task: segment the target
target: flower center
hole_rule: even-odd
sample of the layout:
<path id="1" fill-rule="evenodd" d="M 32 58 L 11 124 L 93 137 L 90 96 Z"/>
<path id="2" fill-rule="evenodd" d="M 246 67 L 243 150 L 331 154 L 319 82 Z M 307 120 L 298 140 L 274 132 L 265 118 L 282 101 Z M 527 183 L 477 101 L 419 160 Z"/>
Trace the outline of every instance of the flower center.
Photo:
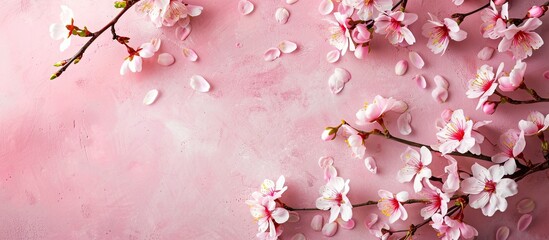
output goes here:
<path id="1" fill-rule="evenodd" d="M 335 198 L 334 201 L 336 201 L 338 205 L 338 207 L 339 205 L 340 207 L 343 202 L 343 197 L 341 193 L 338 193 Z"/>
<path id="2" fill-rule="evenodd" d="M 391 18 L 390 23 L 388 27 L 388 28 L 393 30 L 394 31 L 398 31 L 401 27 L 402 26 L 400 21 L 396 20 L 395 18 Z"/>
<path id="3" fill-rule="evenodd" d="M 519 31 L 514 35 L 512 43 L 515 46 L 520 46 L 525 50 L 529 49 L 530 47 L 530 43 L 529 45 L 530 39 L 531 41 L 530 35 L 523 31 Z"/>
<path id="4" fill-rule="evenodd" d="M 491 180 L 490 180 L 485 183 L 485 185 L 484 190 L 489 193 L 491 194 L 495 192 L 496 190 L 496 186 L 497 184 Z"/>

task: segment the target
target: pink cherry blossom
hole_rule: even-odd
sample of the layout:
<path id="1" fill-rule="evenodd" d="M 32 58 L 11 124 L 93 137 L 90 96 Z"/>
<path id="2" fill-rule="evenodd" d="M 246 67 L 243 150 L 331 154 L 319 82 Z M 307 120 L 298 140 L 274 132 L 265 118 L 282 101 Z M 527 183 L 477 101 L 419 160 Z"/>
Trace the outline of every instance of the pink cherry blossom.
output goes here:
<path id="1" fill-rule="evenodd" d="M 356 113 L 357 121 L 357 125 L 367 125 L 377 121 L 387 112 L 392 111 L 399 113 L 403 113 L 408 108 L 407 104 L 402 101 L 391 98 L 393 97 L 385 98 L 378 95 L 374 97 L 374 101 L 370 104 L 365 104 L 365 107 L 361 109 Z"/>
<path id="2" fill-rule="evenodd" d="M 509 19 L 508 14 L 508 3 L 505 3 L 502 7 L 501 13 L 498 11 L 493 1 L 490 1 L 491 8 L 486 8 L 481 11 L 481 18 L 483 23 L 481 25 L 481 32 L 484 38 L 496 39 L 504 36 L 502 32 L 507 28 L 506 21 Z"/>
<path id="3" fill-rule="evenodd" d="M 271 200 L 275 200 L 281 197 L 283 193 L 287 190 L 287 186 L 284 186 L 285 180 L 285 176 L 281 175 L 276 182 L 276 183 L 271 180 L 267 179 L 265 179 L 261 185 L 261 187 L 260 191 L 263 196 L 263 197 L 267 197 L 273 199 Z"/>
<path id="4" fill-rule="evenodd" d="M 419 17 L 415 14 L 411 13 L 407 13 L 400 11 L 394 11 L 396 12 L 384 13 L 380 14 L 375 20 L 374 27 L 375 25 L 375 32 L 379 34 L 385 34 L 390 43 L 394 45 L 399 44 L 405 41 L 410 45 L 414 44 L 416 40 L 412 32 L 408 29 L 408 25 L 414 23 Z"/>
<path id="5" fill-rule="evenodd" d="M 400 192 L 395 195 L 389 191 L 383 190 L 379 190 L 378 195 L 382 198 L 379 200 L 377 205 L 383 214 L 389 217 L 389 223 L 393 223 L 400 219 L 404 221 L 408 218 L 407 212 L 402 203 L 408 200 L 408 194 L 405 190 Z"/>
<path id="6" fill-rule="evenodd" d="M 509 51 L 513 54 L 513 58 L 518 60 L 527 58 L 532 55 L 533 50 L 538 49 L 542 46 L 544 42 L 540 35 L 532 31 L 539 27 L 543 22 L 537 18 L 530 18 L 525 21 L 525 23 L 518 27 L 514 24 L 510 26 L 507 30 L 503 31 L 504 36 L 498 46 L 498 51 L 501 52 Z"/>
<path id="7" fill-rule="evenodd" d="M 165 26 L 172 26 L 180 20 L 187 21 L 189 20 L 189 17 L 195 17 L 201 14 L 203 7 L 183 3 L 181 0 L 142 0 L 136 4 L 136 11 L 141 14 L 148 15 L 153 24 L 158 27 Z"/>
<path id="8" fill-rule="evenodd" d="M 477 71 L 476 77 L 468 81 L 468 90 L 466 94 L 469 99 L 480 98 L 476 108 L 477 110 L 488 100 L 489 96 L 493 95 L 496 90 L 498 85 L 497 82 L 498 78 L 501 76 L 504 65 L 502 62 L 497 69 L 496 73 L 493 72 L 493 68 L 486 64 L 481 66 Z"/>
<path id="9" fill-rule="evenodd" d="M 352 32 L 352 35 L 351 35 L 354 42 L 358 44 L 362 44 L 370 41 L 371 37 L 371 33 L 370 32 L 365 24 L 359 24 L 357 25 L 356 25 Z"/>
<path id="10" fill-rule="evenodd" d="M 548 129 L 549 127 L 549 113 L 546 117 L 542 113 L 535 111 L 529 114 L 526 120 L 520 120 L 518 125 L 520 130 L 523 131 L 526 136 L 530 136 L 538 134 Z"/>
<path id="11" fill-rule="evenodd" d="M 527 17 L 532 18 L 538 18 L 544 15 L 545 11 L 547 11 L 547 6 L 543 7 L 544 6 L 535 6 L 537 5 L 533 6 L 528 10 Z"/>
<path id="12" fill-rule="evenodd" d="M 363 159 L 366 151 L 366 147 L 364 145 L 364 138 L 359 132 L 348 125 L 343 125 L 342 127 L 349 136 L 348 137 L 346 141 L 349 146 L 351 149 L 354 157 L 358 159 Z"/>
<path id="13" fill-rule="evenodd" d="M 499 89 L 506 92 L 513 91 L 520 87 L 523 82 L 526 68 L 527 64 L 526 63 L 521 61 L 522 60 L 517 60 L 517 61 L 514 67 L 508 75 L 501 76 L 498 80 L 499 84 Z"/>
<path id="14" fill-rule="evenodd" d="M 136 73 L 137 72 L 141 72 L 142 68 L 142 64 L 143 58 L 149 58 L 153 56 L 156 50 L 155 46 L 149 42 L 142 44 L 136 51 L 132 48 L 128 47 L 129 56 L 125 58 L 125 60 L 122 65 L 120 71 L 120 75 L 125 75 L 129 71 Z"/>
<path id="15" fill-rule="evenodd" d="M 283 231 L 283 229 L 282 225 L 279 225 L 275 227 L 275 232 L 276 232 L 273 237 L 270 232 L 261 232 L 256 234 L 257 239 L 262 240 L 278 240 L 278 237 L 280 237 Z"/>
<path id="16" fill-rule="evenodd" d="M 459 175 L 457 162 L 453 157 L 446 155 L 447 156 L 443 156 L 448 160 L 449 164 L 445 167 L 444 168 L 445 173 L 448 175 L 446 180 L 443 185 L 442 188 L 444 192 L 450 195 L 457 191 L 459 189 L 460 185 L 460 179 Z"/>
<path id="17" fill-rule="evenodd" d="M 481 209 L 483 214 L 487 216 L 491 216 L 498 210 L 504 212 L 507 208 L 507 202 L 505 198 L 517 194 L 517 185 L 515 181 L 509 178 L 501 178 L 505 175 L 505 170 L 502 166 L 496 165 L 492 166 L 488 169 L 485 168 L 477 163 L 475 163 L 472 167 L 473 176 L 462 181 L 462 185 L 461 189 L 464 193 L 469 194 L 470 206 L 475 209 Z"/>
<path id="18" fill-rule="evenodd" d="M 346 21 L 348 16 L 335 11 L 334 16 L 337 22 L 331 21 L 329 22 L 333 25 L 328 28 L 330 36 L 328 40 L 329 44 L 335 47 L 340 51 L 341 51 L 341 55 L 345 55 L 348 50 L 354 51 L 354 45 L 352 41 L 349 29 L 348 30 L 349 26 Z"/>
<path id="19" fill-rule="evenodd" d="M 358 10 L 357 15 L 360 19 L 365 21 L 373 19 L 376 14 L 381 13 L 388 11 L 392 8 L 392 0 L 343 0 L 342 5 L 348 6 Z"/>
<path id="20" fill-rule="evenodd" d="M 459 28 L 459 24 L 454 20 L 450 18 L 445 18 L 443 22 L 442 22 L 435 16 L 429 13 L 431 20 L 427 20 L 429 21 L 423 25 L 423 35 L 429 38 L 427 45 L 432 52 L 436 54 L 440 53 L 444 54 L 448 46 L 450 39 L 456 41 L 463 41 L 467 37 L 467 33 Z"/>
<path id="21" fill-rule="evenodd" d="M 439 212 L 443 215 L 446 215 L 448 208 L 448 203 L 450 200 L 447 194 L 443 193 L 440 189 L 431 184 L 429 180 L 425 178 L 425 182 L 427 187 L 422 189 L 421 193 L 428 201 L 427 206 L 421 209 L 420 214 L 425 219 L 432 217 L 435 213 Z"/>
<path id="22" fill-rule="evenodd" d="M 55 23 L 50 25 L 49 31 L 50 33 L 50 37 L 55 40 L 63 40 L 60 46 L 60 51 L 62 52 L 66 50 L 70 46 L 72 33 L 73 29 L 75 29 L 73 16 L 74 17 L 73 11 L 68 7 L 64 5 L 61 5 L 60 23 Z"/>
<path id="23" fill-rule="evenodd" d="M 258 237 L 262 237 L 265 232 L 269 229 L 269 235 L 267 236 L 274 240 L 278 234 L 275 224 L 281 224 L 287 221 L 289 217 L 289 213 L 286 209 L 277 206 L 276 202 L 272 199 L 267 197 L 263 197 L 255 198 L 255 196 L 253 200 L 248 200 L 245 202 L 249 205 L 251 214 L 257 222 L 258 226 Z"/>
<path id="24" fill-rule="evenodd" d="M 387 223 L 380 220 L 378 215 L 373 213 L 369 215 L 370 222 L 365 222 L 365 225 L 369 232 L 376 237 L 382 240 L 386 240 L 390 236 L 389 232 L 383 232 L 382 229 L 389 230 L 390 230 L 390 226 Z"/>
<path id="25" fill-rule="evenodd" d="M 424 146 L 420 148 L 420 153 L 413 149 L 408 147 L 405 152 L 401 154 L 400 158 L 406 165 L 398 171 L 397 176 L 397 180 L 402 183 L 411 181 L 415 177 L 413 186 L 416 193 L 421 191 L 423 187 L 422 182 L 423 179 L 429 179 L 432 175 L 431 170 L 427 166 L 432 162 L 432 156 L 430 150 Z"/>
<path id="26" fill-rule="evenodd" d="M 460 220 L 454 219 L 449 216 L 445 216 L 442 214 L 437 213 L 432 216 L 433 223 L 432 221 L 431 226 L 439 233 L 437 234 L 441 240 L 457 240 L 461 237 L 464 239 L 470 239 L 478 235 L 478 231 L 473 227 L 465 223 Z"/>
<path id="27" fill-rule="evenodd" d="M 340 214 L 343 221 L 349 221 L 352 217 L 352 205 L 347 196 L 350 189 L 349 186 L 349 181 L 347 178 L 346 182 L 342 177 L 332 177 L 327 183 L 327 184 L 321 187 L 320 190 L 321 197 L 316 200 L 316 208 L 323 210 L 330 210 L 330 214 L 329 223 L 334 222 Z"/>
<path id="28" fill-rule="evenodd" d="M 506 174 L 513 174 L 516 170 L 517 166 L 515 161 L 517 156 L 522 153 L 526 145 L 523 131 L 519 131 L 514 129 L 510 129 L 500 136 L 498 145 L 502 152 L 492 156 L 492 161 L 499 164 L 504 163 L 504 169 Z"/>
<path id="29" fill-rule="evenodd" d="M 453 112 L 450 121 L 445 124 L 442 128 L 437 134 L 437 137 L 440 143 L 439 150 L 444 155 L 456 151 L 464 153 L 470 150 L 475 146 L 476 142 L 475 138 L 472 135 L 473 125 L 473 121 L 469 119 L 466 119 L 462 109 L 458 109 Z"/>

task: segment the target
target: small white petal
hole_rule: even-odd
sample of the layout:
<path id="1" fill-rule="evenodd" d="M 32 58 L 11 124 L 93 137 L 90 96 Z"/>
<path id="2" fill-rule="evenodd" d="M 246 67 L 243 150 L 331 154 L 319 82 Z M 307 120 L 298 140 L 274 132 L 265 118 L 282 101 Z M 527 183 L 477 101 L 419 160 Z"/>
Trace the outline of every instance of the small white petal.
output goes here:
<path id="1" fill-rule="evenodd" d="M 291 211 L 290 213 L 289 211 L 289 217 L 287 221 L 287 222 L 294 223 L 298 222 L 300 221 L 300 217 L 298 213 L 296 212 Z"/>
<path id="2" fill-rule="evenodd" d="M 153 104 L 156 100 L 159 94 L 159 91 L 157 89 L 153 89 L 153 90 L 148 91 L 143 100 L 143 104 L 145 105 L 149 105 Z"/>
<path id="3" fill-rule="evenodd" d="M 210 89 L 210 85 L 202 76 L 198 75 L 193 75 L 190 80 L 190 85 L 193 90 L 204 93 L 209 91 Z"/>
<path id="4" fill-rule="evenodd" d="M 157 38 L 153 38 L 152 40 L 151 38 L 151 43 L 153 46 L 154 52 L 157 52 L 159 49 L 161 45 L 161 39 Z"/>
<path id="5" fill-rule="evenodd" d="M 532 215 L 528 214 L 525 214 L 521 216 L 517 223 L 517 228 L 519 231 L 523 231 L 527 229 L 531 223 L 532 221 Z"/>
<path id="6" fill-rule="evenodd" d="M 281 7 L 277 9 L 275 13 L 275 18 L 277 22 L 281 24 L 285 24 L 288 20 L 290 15 L 287 9 Z"/>
<path id="7" fill-rule="evenodd" d="M 172 54 L 166 53 L 161 53 L 160 55 L 159 53 L 157 60 L 158 64 L 162 65 L 163 66 L 168 66 L 172 65 L 175 61 L 175 59 Z"/>
<path id="8" fill-rule="evenodd" d="M 432 96 L 435 101 L 439 103 L 445 103 L 448 97 L 448 90 L 444 88 L 440 87 L 436 87 L 432 92 Z"/>
<path id="9" fill-rule="evenodd" d="M 366 157 L 364 161 L 365 165 L 368 170 L 374 174 L 378 173 L 377 172 L 377 165 L 374 158 L 372 157 Z"/>
<path id="10" fill-rule="evenodd" d="M 185 58 L 190 61 L 194 62 L 198 60 L 198 56 L 195 51 L 189 48 L 185 48 L 185 46 L 182 50 L 182 53 Z"/>
<path id="11" fill-rule="evenodd" d="M 416 68 L 421 69 L 424 67 L 425 63 L 421 56 L 416 52 L 415 51 L 411 51 L 410 53 L 409 51 L 409 57 L 410 61 Z"/>
<path id="12" fill-rule="evenodd" d="M 282 53 L 290 53 L 294 52 L 297 48 L 297 44 L 293 42 L 285 40 L 278 45 L 278 50 L 279 48 Z"/>
<path id="13" fill-rule="evenodd" d="M 415 75 L 413 79 L 419 87 L 425 89 L 427 87 L 427 83 L 425 78 L 423 77 L 425 76 L 419 75 Z"/>
<path id="14" fill-rule="evenodd" d="M 238 8 L 239 12 L 243 15 L 247 15 L 251 13 L 254 9 L 254 4 L 247 0 L 240 0 L 238 4 Z"/>
<path id="15" fill-rule="evenodd" d="M 326 58 L 326 60 L 330 63 L 334 63 L 338 61 L 340 57 L 340 55 L 341 55 L 339 50 L 333 50 L 329 52 L 328 51 Z"/>
<path id="16" fill-rule="evenodd" d="M 338 225 L 336 221 L 329 223 L 325 225 L 324 226 L 322 229 L 322 234 L 327 237 L 329 237 L 333 236 L 337 233 L 338 227 Z"/>
<path id="17" fill-rule="evenodd" d="M 286 0 L 286 3 L 291 5 L 292 4 L 296 3 L 298 0 Z"/>
<path id="18" fill-rule="evenodd" d="M 346 83 L 351 79 L 351 75 L 346 69 L 340 68 L 335 68 L 334 73 L 334 75 L 336 75 L 341 78 L 342 78 L 345 83 Z"/>
<path id="19" fill-rule="evenodd" d="M 490 47 L 485 47 L 479 51 L 477 55 L 478 59 L 485 61 L 491 59 L 495 50 L 494 48 Z"/>
<path id="20" fill-rule="evenodd" d="M 311 228 L 315 231 L 321 231 L 323 227 L 323 216 L 321 215 L 315 215 L 312 219 L 311 224 Z"/>
<path id="21" fill-rule="evenodd" d="M 191 25 L 186 25 L 188 26 L 182 27 L 180 26 L 176 28 L 175 33 L 176 38 L 181 40 L 182 41 L 183 41 L 190 35 L 191 31 Z"/>
<path id="22" fill-rule="evenodd" d="M 334 9 L 334 2 L 333 4 L 332 0 L 322 0 L 320 4 L 318 9 L 319 9 L 320 14 L 325 15 L 327 15 L 331 13 Z"/>
<path id="23" fill-rule="evenodd" d="M 306 240 L 306 238 L 304 234 L 300 233 L 296 233 L 291 239 L 292 240 Z"/>
<path id="24" fill-rule="evenodd" d="M 408 66 L 408 62 L 404 60 L 402 60 L 398 62 L 397 63 L 395 66 L 395 74 L 399 76 L 401 76 L 405 74 L 407 70 Z"/>
<path id="25" fill-rule="evenodd" d="M 448 81 L 441 76 L 439 75 L 437 75 L 434 77 L 435 85 L 438 87 L 442 88 L 447 89 L 449 88 L 449 84 Z"/>
<path id="26" fill-rule="evenodd" d="M 267 61 L 272 61 L 280 57 L 281 52 L 280 51 L 278 48 L 269 48 L 264 54 L 264 60 Z"/>
<path id="27" fill-rule="evenodd" d="M 410 126 L 411 118 L 411 114 L 408 112 L 404 112 L 406 113 L 401 114 L 397 121 L 398 128 L 400 133 L 403 135 L 409 135 L 412 131 L 411 124 Z"/>
<path id="28" fill-rule="evenodd" d="M 509 236 L 510 232 L 510 230 L 507 226 L 503 226 L 499 228 L 498 229 L 496 233 L 496 240 L 507 240 Z"/>
<path id="29" fill-rule="evenodd" d="M 333 158 L 332 157 L 328 157 L 324 156 L 324 157 L 319 158 L 318 163 L 321 168 L 324 168 L 328 166 L 332 166 L 334 162 Z"/>
<path id="30" fill-rule="evenodd" d="M 530 198 L 527 198 L 523 199 L 517 203 L 517 209 L 519 213 L 523 214 L 530 213 L 534 210 L 536 206 L 535 202 L 531 199 Z"/>

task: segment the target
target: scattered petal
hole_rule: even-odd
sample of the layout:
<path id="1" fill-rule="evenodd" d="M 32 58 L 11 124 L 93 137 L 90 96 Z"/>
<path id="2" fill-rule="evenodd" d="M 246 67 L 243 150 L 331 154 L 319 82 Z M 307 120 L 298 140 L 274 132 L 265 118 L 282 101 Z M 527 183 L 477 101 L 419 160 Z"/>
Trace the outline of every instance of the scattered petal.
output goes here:
<path id="1" fill-rule="evenodd" d="M 507 240 L 509 236 L 510 230 L 507 226 L 503 226 L 499 228 L 498 229 L 496 233 L 496 240 Z"/>
<path id="2" fill-rule="evenodd" d="M 336 221 L 329 223 L 325 225 L 324 226 L 322 229 L 322 234 L 325 236 L 330 237 L 334 236 L 337 232 L 338 228 L 338 225 Z"/>
<path id="3" fill-rule="evenodd" d="M 404 60 L 402 60 L 398 62 L 397 63 L 395 66 L 395 74 L 399 76 L 401 76 L 405 74 L 407 70 L 408 66 L 408 62 Z"/>
<path id="4" fill-rule="evenodd" d="M 517 225 L 517 229 L 520 231 L 524 231 L 528 228 L 532 221 L 532 215 L 528 214 L 523 214 L 518 221 Z"/>
<path id="5" fill-rule="evenodd" d="M 531 199 L 530 198 L 527 198 L 523 199 L 517 203 L 517 209 L 520 214 L 525 214 L 530 213 L 534 210 L 536 206 L 535 202 Z"/>
<path id="6" fill-rule="evenodd" d="M 325 168 L 325 167 L 333 165 L 334 161 L 335 160 L 331 157 L 321 157 L 318 161 L 318 163 L 321 168 Z"/>
<path id="7" fill-rule="evenodd" d="M 298 233 L 294 235 L 291 239 L 292 240 L 306 240 L 306 239 L 305 235 L 301 233 Z"/>
<path id="8" fill-rule="evenodd" d="M 323 227 L 323 216 L 321 215 L 315 215 L 312 219 L 311 224 L 311 228 L 315 231 L 321 231 Z"/>
<path id="9" fill-rule="evenodd" d="M 264 54 L 264 60 L 267 61 L 272 61 L 276 59 L 280 56 L 281 53 L 279 49 L 277 48 L 269 48 Z"/>
<path id="10" fill-rule="evenodd" d="M 328 53 L 326 57 L 326 60 L 330 63 L 334 63 L 338 61 L 340 57 L 340 51 L 338 50 L 333 50 L 329 52 Z"/>
<path id="11" fill-rule="evenodd" d="M 549 79 L 549 71 L 545 71 L 543 74 L 544 78 Z"/>
<path id="12" fill-rule="evenodd" d="M 372 157 L 366 157 L 364 161 L 366 168 L 371 172 L 375 174 L 377 173 L 377 165 L 374 158 Z"/>
<path id="13" fill-rule="evenodd" d="M 299 0 L 286 0 L 286 3 L 289 4 L 293 4 L 297 2 Z"/>
<path id="14" fill-rule="evenodd" d="M 184 57 L 188 60 L 193 62 L 197 61 L 198 57 L 198 56 L 195 51 L 189 48 L 185 48 L 185 46 L 182 50 L 182 53 Z"/>
<path id="15" fill-rule="evenodd" d="M 275 13 L 275 18 L 278 23 L 283 24 L 284 24 L 288 21 L 289 17 L 290 14 L 289 14 L 288 10 L 282 7 L 281 7 L 277 9 Z"/>
<path id="16" fill-rule="evenodd" d="M 355 221 L 352 219 L 351 219 L 348 221 L 344 221 L 340 218 L 338 218 L 337 221 L 340 226 L 344 229 L 351 230 L 355 227 Z"/>
<path id="17" fill-rule="evenodd" d="M 485 47 L 479 51 L 477 55 L 478 59 L 485 61 L 491 59 L 495 50 L 494 48 L 490 47 Z"/>
<path id="18" fill-rule="evenodd" d="M 438 87 L 442 88 L 447 89 L 449 88 L 449 84 L 448 81 L 441 76 L 439 75 L 437 75 L 434 77 L 435 85 Z"/>
<path id="19" fill-rule="evenodd" d="M 406 113 L 401 114 L 397 121 L 398 128 L 400 133 L 403 135 L 409 135 L 412 131 L 412 129 L 410 125 L 411 119 L 411 114 L 408 112 L 404 112 Z"/>
<path id="20" fill-rule="evenodd" d="M 297 48 L 297 44 L 293 42 L 285 40 L 278 45 L 278 50 L 279 48 L 282 53 L 290 53 L 294 52 Z"/>
<path id="21" fill-rule="evenodd" d="M 333 11 L 334 7 L 334 2 L 333 4 L 332 0 L 322 0 L 319 6 L 319 10 L 320 14 L 324 15 L 328 15 L 329 14 Z"/>
<path id="22" fill-rule="evenodd" d="M 162 53 L 160 54 L 159 54 L 157 59 L 157 63 L 163 66 L 168 66 L 172 65 L 175 61 L 175 59 L 172 54 L 166 53 Z"/>
<path id="23" fill-rule="evenodd" d="M 183 41 L 188 37 L 191 32 L 191 25 L 188 25 L 184 27 L 178 26 L 175 31 L 176 38 L 181 40 L 182 41 Z"/>
<path id="24" fill-rule="evenodd" d="M 299 214 L 298 213 L 294 211 L 290 211 L 289 213 L 289 217 L 287 221 L 288 222 L 292 223 L 299 222 L 300 218 Z"/>
<path id="25" fill-rule="evenodd" d="M 445 103 L 448 97 L 448 90 L 444 88 L 440 87 L 436 87 L 432 92 L 432 96 L 435 101 L 439 103 Z"/>
<path id="26" fill-rule="evenodd" d="M 151 41 L 152 44 L 154 48 L 154 50 L 156 53 L 159 49 L 161 45 L 161 39 L 157 38 L 153 38 Z"/>
<path id="27" fill-rule="evenodd" d="M 148 91 L 143 100 L 143 104 L 145 105 L 149 105 L 153 104 L 156 100 L 159 94 L 159 91 L 157 89 L 153 89 L 149 91 Z"/>
<path id="28" fill-rule="evenodd" d="M 190 86 L 191 86 L 193 90 L 204 93 L 209 91 L 210 89 L 210 85 L 202 76 L 198 75 L 193 75 L 190 80 Z"/>
<path id="29" fill-rule="evenodd" d="M 254 9 L 254 7 L 253 3 L 247 0 L 240 0 L 238 4 L 238 8 L 239 12 L 243 15 L 247 15 L 251 13 Z"/>
<path id="30" fill-rule="evenodd" d="M 335 68 L 334 74 L 341 77 L 346 84 L 351 78 L 351 75 L 346 69 L 340 68 Z"/>
<path id="31" fill-rule="evenodd" d="M 421 56 L 416 52 L 415 51 L 411 51 L 410 53 L 409 51 L 409 57 L 410 61 L 416 68 L 421 69 L 424 67 L 425 63 Z"/>
<path id="32" fill-rule="evenodd" d="M 419 87 L 425 89 L 427 87 L 427 83 L 425 78 L 423 77 L 425 76 L 419 75 L 415 75 L 413 79 Z"/>
<path id="33" fill-rule="evenodd" d="M 350 80 L 351 76 L 349 72 L 347 70 L 340 68 L 336 68 L 333 74 L 329 77 L 328 81 L 330 89 L 331 90 L 333 94 L 337 94 L 342 91 L 346 83 Z"/>

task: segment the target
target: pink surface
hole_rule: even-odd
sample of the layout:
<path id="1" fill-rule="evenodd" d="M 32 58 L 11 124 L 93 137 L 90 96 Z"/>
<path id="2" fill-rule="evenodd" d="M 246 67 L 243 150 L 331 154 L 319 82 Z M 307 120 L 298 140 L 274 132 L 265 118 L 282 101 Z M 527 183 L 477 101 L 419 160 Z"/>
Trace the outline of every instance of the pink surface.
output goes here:
<path id="1" fill-rule="evenodd" d="M 193 31 L 185 42 L 175 40 L 173 28 L 157 29 L 131 10 L 117 26 L 119 34 L 131 36 L 134 46 L 158 36 L 164 41 L 160 51 L 176 55 L 176 63 L 169 67 L 158 66 L 153 58 L 145 61 L 143 73 L 121 77 L 118 72 L 126 51 L 105 35 L 92 45 L 80 63 L 54 81 L 47 80 L 54 70 L 51 64 L 74 53 L 83 41 L 75 41 L 66 53 L 58 53 L 58 42 L 49 39 L 48 26 L 58 20 L 59 4 L 67 4 L 74 10 L 77 23 L 85 23 L 91 29 L 99 29 L 117 13 L 110 1 L 60 1 L 10 0 L 0 6 L 1 51 L 0 111 L 0 236 L 4 239 L 254 239 L 256 226 L 244 202 L 265 178 L 274 179 L 284 174 L 289 188 L 281 200 L 294 207 L 313 207 L 320 186 L 324 184 L 317 159 L 322 156 L 333 156 L 340 175 L 351 180 L 349 197 L 353 203 L 376 199 L 379 187 L 395 192 L 402 190 L 413 192 L 411 184 L 399 184 L 394 176 L 402 164 L 398 158 L 405 146 L 375 137 L 368 141 L 369 154 L 376 158 L 379 172 L 376 176 L 368 172 L 362 161 L 354 159 L 343 141 L 322 142 L 319 135 L 325 126 L 337 124 L 342 118 L 353 122 L 356 110 L 377 94 L 401 99 L 409 103 L 414 133 L 406 138 L 425 143 L 436 143 L 434 121 L 445 108 L 464 108 L 467 114 L 477 120 L 487 119 L 495 121 L 482 131 L 493 143 L 505 129 L 516 128 L 516 123 L 534 109 L 548 113 L 548 104 L 537 104 L 519 108 L 501 106 L 493 116 L 474 110 L 476 101 L 465 98 L 466 82 L 484 62 L 477 59 L 476 54 L 484 46 L 496 47 L 498 42 L 480 38 L 478 14 L 466 19 L 462 26 L 470 35 L 464 42 L 453 42 L 444 57 L 434 55 L 425 47 L 426 39 L 419 34 L 429 12 L 444 16 L 473 9 L 486 1 L 467 0 L 463 6 L 455 7 L 450 0 L 410 0 L 408 10 L 419 14 L 419 21 L 410 26 L 419 43 L 409 48 L 395 48 L 379 37 L 374 38 L 372 53 L 363 61 L 348 55 L 334 65 L 326 62 L 325 55 L 331 48 L 326 41 L 327 24 L 317 10 L 319 0 L 303 0 L 289 6 L 280 1 L 254 0 L 255 12 L 245 17 L 237 12 L 237 1 L 193 1 L 204 6 L 204 13 L 192 21 Z M 498 226 L 510 226 L 512 239 L 545 239 L 549 231 L 546 226 L 549 195 L 545 193 L 549 186 L 547 176 L 542 171 L 519 182 L 519 195 L 509 198 L 509 209 L 490 218 L 484 217 L 479 210 L 466 209 L 466 220 L 479 230 L 479 239 L 493 239 Z M 546 44 L 528 60 L 527 82 L 542 95 L 549 96 L 549 89 L 541 74 L 549 68 L 546 58 L 549 48 Z M 372 239 L 363 225 L 366 216 L 379 210 L 373 206 L 354 209 L 355 230 L 340 230 L 333 239 Z M 514 205 L 527 196 L 537 202 L 532 225 L 523 233 L 515 227 L 520 216 Z M 406 75 L 398 78 L 394 73 L 394 63 L 407 58 L 409 50 L 419 51 L 427 63 L 423 71 L 410 67 Z M 309 224 L 314 213 L 302 213 L 300 223 L 285 223 L 284 239 L 288 239 L 295 233 L 302 232 L 310 239 L 325 239 L 320 233 L 311 231 Z M 340 95 L 331 95 L 326 81 L 336 66 L 351 71 L 352 78 Z M 262 53 L 283 40 L 292 40 L 300 46 L 298 51 L 271 62 L 262 61 Z M 450 81 L 450 98 L 446 104 L 435 103 L 430 95 L 436 73 Z M 208 94 L 195 93 L 189 86 L 189 78 L 195 74 L 203 75 L 213 86 Z M 411 216 L 407 221 L 395 224 L 399 229 L 420 221 L 419 206 L 407 206 Z M 162 94 L 154 105 L 144 107 L 142 100 L 147 91 L 158 88 Z M 274 11 L 284 5 L 290 12 L 290 19 L 284 26 L 275 22 Z M 182 45 L 192 48 L 200 55 L 197 63 L 185 61 L 180 52 Z M 421 72 L 428 80 L 428 90 L 419 89 L 411 77 Z M 512 5 L 511 12 L 525 12 L 528 6 L 540 2 L 531 0 Z M 502 60 L 512 67 L 512 59 L 504 54 L 498 54 L 487 64 L 496 65 Z M 534 138 L 526 153 L 533 158 L 542 158 Z M 416 239 L 432 239 L 436 233 L 426 226 Z M 537 32 L 545 39 L 549 39 L 549 24 L 543 24 Z M 389 129 L 396 133 L 396 115 L 391 115 L 388 122 Z M 483 153 L 492 154 L 498 149 L 486 143 L 482 145 Z M 435 165 L 441 166 L 447 162 L 436 156 Z M 473 161 L 464 158 L 460 166 L 469 166 Z"/>

